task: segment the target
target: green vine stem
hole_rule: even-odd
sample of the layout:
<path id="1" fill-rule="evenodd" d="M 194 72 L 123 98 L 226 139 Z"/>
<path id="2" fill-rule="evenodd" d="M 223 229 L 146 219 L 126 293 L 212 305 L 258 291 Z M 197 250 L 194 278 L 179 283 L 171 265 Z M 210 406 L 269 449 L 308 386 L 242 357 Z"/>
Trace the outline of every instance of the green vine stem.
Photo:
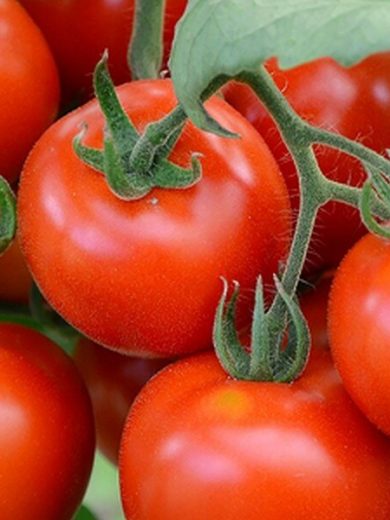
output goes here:
<path id="1" fill-rule="evenodd" d="M 144 79 L 155 79 L 159 77 L 162 64 L 163 50 L 163 35 L 165 4 L 165 0 L 136 0 L 133 34 L 128 51 L 128 61 L 133 80 Z"/>
<path id="2" fill-rule="evenodd" d="M 4 178 L 0 176 L 0 254 L 4 252 L 13 240 L 16 232 L 16 203 L 14 194 L 8 183 Z"/>
<path id="3" fill-rule="evenodd" d="M 343 137 L 311 126 L 300 118 L 290 106 L 264 67 L 257 71 L 241 73 L 236 79 L 250 86 L 273 118 L 293 158 L 299 173 L 300 197 L 301 203 L 296 227 L 290 252 L 280 280 L 276 279 L 276 295 L 269 309 L 265 313 L 261 297 L 257 293 L 252 328 L 251 352 L 244 363 L 244 349 L 233 332 L 238 288 L 235 288 L 232 298 L 228 302 L 226 283 L 216 316 L 214 330 L 214 342 L 219 359 L 227 371 L 235 378 L 285 382 L 295 380 L 304 369 L 309 351 L 310 335 L 303 325 L 304 319 L 297 309 L 294 300 L 297 287 L 302 272 L 318 209 L 332 199 L 360 208 L 366 225 L 374 232 L 384 235 L 388 230 L 378 224 L 373 215 L 383 220 L 390 219 L 390 161 L 360 144 Z M 343 151 L 359 159 L 366 167 L 369 180 L 363 188 L 355 188 L 327 179 L 320 170 L 313 149 L 315 142 Z M 284 349 L 282 343 L 286 326 L 290 330 L 288 346 Z M 238 366 L 234 359 L 242 359 Z"/>

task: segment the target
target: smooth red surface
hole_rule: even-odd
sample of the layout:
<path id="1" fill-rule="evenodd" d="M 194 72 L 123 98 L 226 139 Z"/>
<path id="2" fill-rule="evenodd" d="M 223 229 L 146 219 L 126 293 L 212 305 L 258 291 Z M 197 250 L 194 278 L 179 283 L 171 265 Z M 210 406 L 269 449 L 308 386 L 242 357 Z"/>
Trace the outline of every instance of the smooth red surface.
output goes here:
<path id="1" fill-rule="evenodd" d="M 20 250 L 20 248 L 17 240 L 15 240 L 11 246 L 0 257 L 0 301 L 3 301 L 17 303 L 27 303 L 32 282 L 32 279 Z"/>
<path id="2" fill-rule="evenodd" d="M 390 259 L 390 243 L 368 234 L 358 242 L 346 256 L 336 273 L 332 289 L 329 310 L 329 330 L 332 353 L 347 390 L 360 408 L 377 426 L 390 435 Z"/>
<path id="3" fill-rule="evenodd" d="M 22 165 L 33 144 L 54 119 L 57 112 L 59 100 L 59 83 L 57 70 L 52 56 L 46 42 L 38 28 L 16 0 L 0 0 L 0 19 L 1 23 L 0 40 L 0 174 L 12 183 L 19 176 Z"/>
<path id="4" fill-rule="evenodd" d="M 95 444 L 91 403 L 80 376 L 71 360 L 57 347 L 46 338 L 36 332 L 20 326 L 1 323 L 0 328 L 0 518 L 6 520 L 69 520 L 76 511 L 82 500 L 90 476 Z"/>
<path id="5" fill-rule="evenodd" d="M 312 124 L 356 140 L 383 154 L 390 145 L 390 52 L 371 56 L 359 64 L 349 69 L 344 68 L 329 58 L 320 59 L 286 71 L 280 71 L 275 60 L 271 60 L 267 65 L 277 85 L 300 116 Z M 339 203 L 331 202 L 320 211 L 306 264 L 305 277 L 310 276 L 316 272 L 337 266 L 346 252 L 365 232 L 365 228 L 361 225 L 358 211 Z M 275 156 L 288 184 L 293 207 L 298 209 L 299 197 L 295 167 L 275 125 L 252 91 L 247 86 L 236 84 L 229 84 L 224 91 L 226 100 L 246 116 L 259 131 Z M 321 169 L 329 178 L 356 186 L 361 185 L 365 177 L 365 173 L 359 163 L 338 151 L 317 147 L 317 155 Z"/>
<path id="6" fill-rule="evenodd" d="M 122 440 L 119 465 L 122 499 L 127 520 L 146 520 L 198 519 L 297 520 L 347 520 L 388 519 L 390 514 L 390 445 L 388 439 L 373 427 L 354 405 L 344 389 L 326 350 L 315 349 L 307 370 L 301 379 L 292 385 L 234 381 L 226 375 L 212 354 L 188 358 L 164 369 L 146 385 L 133 406 L 127 420 Z"/>
<path id="7" fill-rule="evenodd" d="M 167 364 L 168 360 L 154 359 L 144 359 L 120 355 L 83 338 L 77 345 L 74 357 L 75 361 L 81 372 L 86 383 L 92 399 L 97 433 L 97 443 L 100 450 L 113 464 L 117 464 L 121 434 L 130 406 L 140 390 L 155 373 Z"/>
<path id="8" fill-rule="evenodd" d="M 104 50 L 109 49 L 109 64 L 115 85 L 130 80 L 130 74 L 127 64 L 126 55 L 132 29 L 135 0 L 20 0 L 42 30 L 53 52 L 59 67 L 64 98 L 66 102 L 87 100 L 92 94 L 92 73 Z M 167 62 L 173 37 L 174 29 L 176 23 L 183 13 L 187 2 L 186 0 L 167 0 L 166 5 L 164 44 L 164 67 Z"/>
<path id="9" fill-rule="evenodd" d="M 228 140 L 200 131 L 188 123 L 171 156 L 172 162 L 188 167 L 192 152 L 202 153 L 203 178 L 195 187 L 182 190 L 155 190 L 141 200 L 128 202 L 119 199 L 109 191 L 103 176 L 83 164 L 72 151 L 72 140 L 84 121 L 88 126 L 87 144 L 101 149 L 103 120 L 95 101 L 70 114 L 52 126 L 35 147 L 24 168 L 19 194 L 19 227 L 22 248 L 31 271 L 47 300 L 65 319 L 96 342 L 130 354 L 174 356 L 210 347 L 214 314 L 222 289 L 221 276 L 242 282 L 242 321 L 249 321 L 256 277 L 261 273 L 266 284 L 272 283 L 272 275 L 287 252 L 290 239 L 290 211 L 287 191 L 281 174 L 270 152 L 258 134 L 244 118 L 221 99 L 215 97 L 207 107 L 222 124 L 243 136 L 240 140 Z M 139 129 L 170 111 L 176 102 L 169 79 L 150 82 L 136 82 L 122 86 L 118 91 L 123 105 Z"/>

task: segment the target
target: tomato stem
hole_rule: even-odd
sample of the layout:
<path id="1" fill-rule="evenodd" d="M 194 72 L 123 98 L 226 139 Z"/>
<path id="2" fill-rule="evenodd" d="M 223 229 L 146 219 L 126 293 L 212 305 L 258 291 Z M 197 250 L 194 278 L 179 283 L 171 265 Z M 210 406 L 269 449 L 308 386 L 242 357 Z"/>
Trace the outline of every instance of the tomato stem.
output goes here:
<path id="1" fill-rule="evenodd" d="M 136 170 L 145 174 L 149 171 L 156 157 L 158 151 L 165 152 L 165 159 L 171 150 L 173 145 L 180 135 L 187 117 L 179 104 L 173 111 L 164 118 L 159 121 L 149 124 L 142 135 L 140 136 L 133 149 L 129 160 L 130 168 Z"/>
<path id="2" fill-rule="evenodd" d="M 0 254 L 4 252 L 12 242 L 16 232 L 16 201 L 13 192 L 8 183 L 4 178 L 0 176 Z"/>
<path id="3" fill-rule="evenodd" d="M 133 30 L 133 35 L 128 48 L 128 62 L 132 75 L 133 80 L 144 79 L 156 79 L 159 77 L 162 64 L 163 52 L 163 35 L 165 4 L 165 0 L 136 0 Z"/>
<path id="4" fill-rule="evenodd" d="M 186 116 L 182 109 L 178 107 L 165 117 L 147 127 L 141 136 L 122 107 L 109 73 L 107 65 L 108 56 L 106 52 L 96 67 L 94 75 L 94 84 L 96 96 L 99 102 L 106 121 L 103 150 L 92 149 L 81 144 L 87 129 L 83 128 L 74 140 L 74 148 L 75 152 L 81 160 L 91 167 L 105 175 L 109 188 L 120 198 L 126 200 L 135 200 L 143 197 L 156 187 L 170 189 L 181 189 L 191 187 L 201 179 L 201 167 L 197 153 L 193 154 L 188 168 L 183 168 L 169 161 L 168 158 L 183 130 Z"/>
<path id="5" fill-rule="evenodd" d="M 258 71 L 241 73 L 236 79 L 250 86 L 273 118 L 295 162 L 299 175 L 300 209 L 290 252 L 280 280 L 275 279 L 276 294 L 270 308 L 265 312 L 260 279 L 258 284 L 252 329 L 251 355 L 249 361 L 238 366 L 234 359 L 234 352 L 238 352 L 237 341 L 234 335 L 234 314 L 231 303 L 226 304 L 226 287 L 216 315 L 214 331 L 214 342 L 218 357 L 225 368 L 236 378 L 283 382 L 294 381 L 302 372 L 309 356 L 310 337 L 305 320 L 295 300 L 295 294 L 301 275 L 319 208 L 331 200 L 337 200 L 361 209 L 364 222 L 375 233 L 389 236 L 389 230 L 378 224 L 371 213 L 382 219 L 390 219 L 390 161 L 360 144 L 337 135 L 310 126 L 297 115 L 282 94 L 265 68 L 261 67 Z M 313 148 L 314 143 L 320 143 L 343 151 L 361 160 L 365 165 L 369 178 L 364 188 L 355 188 L 327 179 L 320 170 Z M 282 347 L 287 326 L 289 330 L 287 348 Z M 237 288 L 234 293 L 234 300 L 237 300 Z M 230 354 L 230 359 L 226 359 L 226 353 Z"/>

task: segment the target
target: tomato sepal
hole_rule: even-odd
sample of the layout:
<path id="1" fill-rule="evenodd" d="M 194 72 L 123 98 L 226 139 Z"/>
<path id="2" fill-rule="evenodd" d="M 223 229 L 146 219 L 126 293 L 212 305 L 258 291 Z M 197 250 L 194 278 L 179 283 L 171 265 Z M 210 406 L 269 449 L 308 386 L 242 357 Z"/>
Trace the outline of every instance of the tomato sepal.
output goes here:
<path id="1" fill-rule="evenodd" d="M 251 344 L 249 353 L 241 343 L 235 326 L 237 301 L 239 294 L 239 282 L 233 282 L 233 292 L 229 300 L 228 295 L 229 283 L 223 278 L 223 292 L 216 313 L 213 332 L 213 340 L 217 356 L 224 369 L 235 379 L 255 381 L 270 381 L 282 383 L 290 382 L 298 378 L 302 373 L 307 363 L 310 346 L 310 335 L 308 325 L 297 300 L 289 295 L 276 275 L 273 276 L 276 289 L 284 304 L 283 313 L 280 317 L 283 327 L 288 324 L 288 339 L 287 346 L 283 349 L 282 337 L 275 341 L 273 330 L 272 314 L 266 313 L 262 278 L 258 277 L 255 297 L 254 316 L 252 324 Z M 280 323 L 276 327 L 280 332 Z"/>
<path id="2" fill-rule="evenodd" d="M 160 122 L 150 125 L 145 131 L 144 136 L 140 136 L 133 124 L 123 109 L 116 93 L 108 68 L 108 52 L 106 51 L 95 69 L 94 78 L 94 86 L 96 95 L 105 118 L 106 124 L 104 131 L 104 150 L 99 150 L 85 146 L 82 142 L 87 131 L 85 124 L 73 142 L 73 149 L 77 156 L 85 163 L 105 175 L 109 187 L 113 193 L 123 200 L 136 200 L 145 196 L 155 187 L 170 189 L 184 189 L 192 186 L 200 180 L 202 171 L 199 154 L 192 154 L 190 168 L 184 168 L 174 164 L 167 159 L 183 129 L 186 116 L 182 110 L 178 109 L 172 113 L 173 117 L 168 116 Z"/>

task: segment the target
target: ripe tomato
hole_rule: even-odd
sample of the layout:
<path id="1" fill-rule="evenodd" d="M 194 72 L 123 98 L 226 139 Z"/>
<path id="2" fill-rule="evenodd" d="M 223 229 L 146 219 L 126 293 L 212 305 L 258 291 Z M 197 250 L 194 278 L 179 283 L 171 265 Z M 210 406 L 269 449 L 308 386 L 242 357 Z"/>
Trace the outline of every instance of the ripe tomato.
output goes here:
<path id="1" fill-rule="evenodd" d="M 359 141 L 383 154 L 390 145 L 390 53 L 383 53 L 369 57 L 359 64 L 349 69 L 344 68 L 329 58 L 320 59 L 283 72 L 278 67 L 275 59 L 266 64 L 276 83 L 298 114 L 312 124 Z M 305 271 L 306 276 L 319 271 L 337 266 L 348 249 L 366 232 L 361 223 L 358 211 L 340 203 L 330 202 L 320 211 L 309 253 Z M 293 208 L 297 209 L 299 202 L 298 187 L 294 164 L 273 121 L 250 89 L 244 85 L 229 84 L 224 92 L 227 101 L 244 114 L 259 131 L 275 156 L 288 184 Z M 316 150 L 320 166 L 325 175 L 335 180 L 357 186 L 361 185 L 366 175 L 358 162 L 342 153 L 319 145 Z"/>
<path id="2" fill-rule="evenodd" d="M 390 514 L 389 474 L 390 446 L 387 438 L 374 428 L 357 409 L 345 391 L 326 350 L 315 349 L 307 370 L 301 379 L 293 384 L 256 383 L 233 380 L 225 374 L 212 354 L 205 354 L 183 360 L 164 369 L 146 385 L 135 402 L 127 419 L 122 439 L 119 464 L 122 500 L 126 518 L 140 520 L 186 518 L 269 520 L 290 519 L 348 520 L 387 519 Z"/>
<path id="3" fill-rule="evenodd" d="M 19 174 L 25 158 L 36 140 L 52 121 L 56 115 L 59 99 L 59 82 L 56 67 L 49 49 L 38 28 L 16 0 L 0 0 L 0 18 L 1 22 L 0 43 L 0 134 L 1 141 L 0 154 L 0 173 L 10 182 L 15 181 Z"/>
<path id="4" fill-rule="evenodd" d="M 331 349 L 338 369 L 349 393 L 367 417 L 390 436 L 390 336 L 389 323 L 390 301 L 390 243 L 371 235 L 366 235 L 352 248 L 343 261 L 336 273 L 332 289 L 329 310 L 329 329 Z"/>
<path id="5" fill-rule="evenodd" d="M 243 137 L 239 140 L 228 140 L 202 132 L 188 123 L 171 156 L 171 160 L 187 168 L 192 151 L 202 153 L 203 179 L 195 186 L 185 190 L 154 190 L 151 195 L 137 201 L 125 202 L 111 193 L 102 175 L 93 171 L 78 159 L 72 149 L 72 140 L 84 120 L 88 125 L 87 145 L 102 148 L 103 118 L 95 100 L 57 122 L 38 142 L 25 165 L 19 193 L 18 213 L 22 248 L 32 273 L 47 300 L 68 322 L 95 341 L 123 352 L 170 357 L 210 347 L 214 314 L 221 292 L 220 276 L 240 281 L 243 288 L 242 309 L 249 321 L 255 279 L 260 272 L 268 284 L 272 282 L 272 273 L 277 271 L 279 261 L 285 257 L 290 241 L 290 211 L 286 187 L 272 155 L 253 127 L 240 114 L 216 96 L 208 105 L 214 116 Z M 160 118 L 174 107 L 176 102 L 170 79 L 129 83 L 118 89 L 122 103 L 138 128 L 143 129 L 148 122 Z"/>
<path id="6" fill-rule="evenodd" d="M 18 242 L 15 240 L 11 246 L 6 251 L 3 255 L 0 255 L 0 301 L 3 301 L 17 303 L 27 303 L 32 282 L 31 276 L 29 272 L 22 256 Z"/>
<path id="7" fill-rule="evenodd" d="M 98 447 L 113 464 L 117 464 L 121 434 L 131 404 L 138 393 L 148 380 L 159 370 L 167 364 L 167 360 L 155 359 L 144 359 L 120 355 L 83 338 L 77 345 L 74 356 L 75 361 L 81 372 L 86 383 L 92 399 L 96 425 Z"/>
<path id="8" fill-rule="evenodd" d="M 92 94 L 92 74 L 96 64 L 101 57 L 104 50 L 108 47 L 110 55 L 110 65 L 115 84 L 119 84 L 129 80 L 130 75 L 126 58 L 128 44 L 130 40 L 135 0 L 69 0 L 65 2 L 49 0 L 20 0 L 41 29 L 50 45 L 59 67 L 64 98 L 68 102 L 75 99 L 79 101 L 88 99 Z M 175 24 L 182 15 L 188 0 L 167 0 L 166 5 L 164 47 L 164 66 L 166 66 L 172 42 Z"/>
<path id="9" fill-rule="evenodd" d="M 40 334 L 22 326 L 1 323 L 0 331 L 0 518 L 16 520 L 70 520 L 80 504 L 90 475 L 94 451 L 94 427 L 91 405 L 87 392 L 73 363 L 60 349 Z"/>

